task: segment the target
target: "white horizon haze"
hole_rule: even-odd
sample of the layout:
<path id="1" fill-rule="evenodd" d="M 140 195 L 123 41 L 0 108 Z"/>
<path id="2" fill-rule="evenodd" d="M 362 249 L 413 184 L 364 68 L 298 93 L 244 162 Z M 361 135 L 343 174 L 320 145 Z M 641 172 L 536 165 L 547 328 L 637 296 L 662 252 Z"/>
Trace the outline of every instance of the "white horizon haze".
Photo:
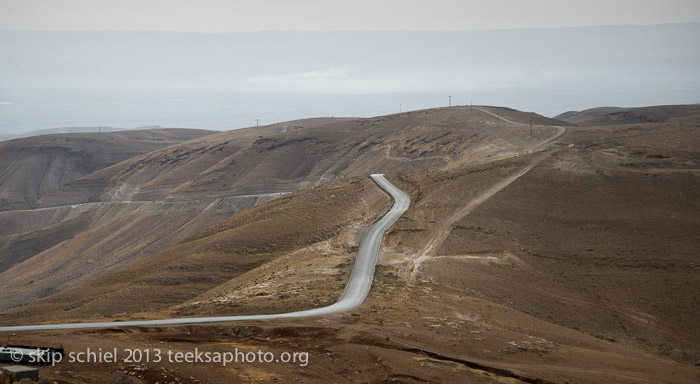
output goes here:
<path id="1" fill-rule="evenodd" d="M 549 28 L 618 25 L 646 25 L 691 22 L 700 22 L 700 2 L 693 0 L 588 0 L 584 2 L 568 0 L 494 0 L 490 1 L 438 0 L 428 1 L 406 0 L 358 0 L 350 1 L 308 0 L 115 0 L 0 0 L 0 29 L 56 31 L 157 31 L 217 33 L 224 32 L 289 31 L 388 31 L 444 30 L 449 31 L 530 28 Z"/>
<path id="2" fill-rule="evenodd" d="M 234 1 L 215 0 L 0 0 L 0 135 L 50 128 L 107 126 L 128 128 L 153 125 L 224 130 L 301 118 L 321 116 L 374 116 L 446 105 L 450 94 L 453 104 L 501 105 L 551 116 L 567 111 L 603 106 L 630 106 L 700 103 L 700 0 L 591 0 L 586 2 L 555 0 L 434 1 L 396 0 L 375 1 L 283 0 Z"/>

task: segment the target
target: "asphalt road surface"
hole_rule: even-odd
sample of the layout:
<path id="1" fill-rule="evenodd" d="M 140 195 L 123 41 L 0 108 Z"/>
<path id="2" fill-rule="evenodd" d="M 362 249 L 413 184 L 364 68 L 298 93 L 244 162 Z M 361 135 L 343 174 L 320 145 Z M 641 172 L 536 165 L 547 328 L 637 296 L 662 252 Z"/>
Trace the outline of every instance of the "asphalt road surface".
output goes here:
<path id="1" fill-rule="evenodd" d="M 410 204 L 410 198 L 403 192 L 386 179 L 382 173 L 369 175 L 376 183 L 393 197 L 393 204 L 390 210 L 367 231 L 360 244 L 354 268 L 345 290 L 339 301 L 329 306 L 309 310 L 276 314 L 181 318 L 154 320 L 52 324 L 5 326 L 0 326 L 0 332 L 9 332 L 39 330 L 72 329 L 139 326 L 152 326 L 225 322 L 251 320 L 298 318 L 328 314 L 344 311 L 357 307 L 363 303 L 371 288 L 377 257 L 385 231 L 407 210 Z"/>

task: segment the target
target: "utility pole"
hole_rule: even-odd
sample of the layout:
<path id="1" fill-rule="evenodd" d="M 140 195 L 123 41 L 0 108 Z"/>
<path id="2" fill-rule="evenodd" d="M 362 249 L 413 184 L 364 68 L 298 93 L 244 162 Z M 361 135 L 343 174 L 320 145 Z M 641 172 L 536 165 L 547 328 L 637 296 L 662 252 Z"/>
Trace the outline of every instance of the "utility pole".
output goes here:
<path id="1" fill-rule="evenodd" d="M 451 97 L 453 96 L 448 96 L 449 103 L 448 101 L 449 108 L 450 106 L 451 108 Z"/>
<path id="2" fill-rule="evenodd" d="M 259 119 L 256 119 L 256 127 L 260 126 L 259 125 Z"/>

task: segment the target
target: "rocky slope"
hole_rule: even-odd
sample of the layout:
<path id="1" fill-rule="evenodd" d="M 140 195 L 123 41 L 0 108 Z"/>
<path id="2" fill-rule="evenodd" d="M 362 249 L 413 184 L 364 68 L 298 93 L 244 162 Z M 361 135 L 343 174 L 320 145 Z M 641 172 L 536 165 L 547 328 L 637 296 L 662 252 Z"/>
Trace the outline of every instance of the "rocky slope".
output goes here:
<path id="1" fill-rule="evenodd" d="M 35 208 L 43 197 L 80 178 L 101 169 L 139 155 L 211 134 L 212 131 L 188 129 L 155 129 L 151 130 L 94 133 L 45 135 L 7 141 L 0 143 L 0 211 Z"/>

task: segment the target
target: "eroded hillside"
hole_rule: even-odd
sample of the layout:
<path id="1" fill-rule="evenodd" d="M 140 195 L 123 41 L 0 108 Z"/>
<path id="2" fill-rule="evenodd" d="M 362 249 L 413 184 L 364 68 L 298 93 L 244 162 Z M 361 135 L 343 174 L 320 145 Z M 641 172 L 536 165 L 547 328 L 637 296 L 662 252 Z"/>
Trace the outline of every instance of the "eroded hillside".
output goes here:
<path id="1" fill-rule="evenodd" d="M 690 124 L 697 123 L 700 119 L 700 105 L 696 104 L 678 105 L 657 106 L 633 108 L 607 107 L 594 108 L 582 111 L 572 111 L 566 112 L 555 117 L 557 119 L 583 126 L 600 126 L 630 124 L 661 123 L 686 123 Z"/>
<path id="2" fill-rule="evenodd" d="M 43 203 L 60 207 L 21 212 L 10 212 L 0 217 L 10 225 L 26 219 L 37 224 L 19 226 L 1 240 L 5 252 L 3 282 L 8 288 L 27 278 L 34 283 L 0 294 L 1 307 L 7 308 L 72 289 L 171 247 L 206 226 L 282 193 L 325 182 L 366 176 L 370 172 L 425 172 L 455 168 L 472 161 L 489 161 L 522 153 L 532 144 L 557 131 L 554 120 L 505 108 L 479 107 L 464 107 L 413 112 L 370 119 L 312 119 L 215 134 L 130 159 L 76 180 L 43 199 Z M 214 279 L 191 292 L 199 294 L 223 281 Z M 180 303 L 188 300 L 192 294 L 170 292 Z M 263 228 L 259 227 L 262 241 L 269 243 Z M 253 269 L 260 263 L 252 263 L 240 271 Z M 306 219 L 324 222 L 322 216 Z M 297 238 L 302 234 L 288 233 L 289 238 Z M 104 311 L 80 312 L 82 316 Z M 201 273 L 214 273 L 205 267 Z M 349 260 L 338 261 L 350 266 Z"/>
<path id="3" fill-rule="evenodd" d="M 280 364 L 242 364 L 226 368 L 209 364 L 149 364 L 147 372 L 139 366 L 66 364 L 45 374 L 58 382 L 104 382 L 132 376 L 150 384 L 167 378 L 184 383 L 239 381 L 308 382 L 637 383 L 696 383 L 700 376 L 694 364 L 700 354 L 698 253 L 700 217 L 700 137 L 696 121 L 588 127 L 575 127 L 509 109 L 457 107 L 368 119 L 346 120 L 293 129 L 279 127 L 267 136 L 249 132 L 246 145 L 192 143 L 155 152 L 101 171 L 105 186 L 97 189 L 99 198 L 116 199 L 109 189 L 139 187 L 132 197 L 178 200 L 232 193 L 270 192 L 307 187 L 273 199 L 182 237 L 176 244 L 100 274 L 54 294 L 2 312 L 2 323 L 108 319 L 131 319 L 286 312 L 328 305 L 338 298 L 351 271 L 357 244 L 367 226 L 390 202 L 365 174 L 380 171 L 411 196 L 412 206 L 385 236 L 370 295 L 361 307 L 346 312 L 303 319 L 258 321 L 193 326 L 38 332 L 20 334 L 13 341 L 49 340 L 75 351 L 88 346 L 162 348 L 226 352 L 233 347 L 276 352 L 301 350 L 310 352 L 309 367 Z M 226 143 L 233 133 L 216 134 Z"/>
<path id="4" fill-rule="evenodd" d="M 563 123 L 536 115 L 507 109 L 490 108 L 485 110 L 517 119 L 522 125 L 508 124 L 481 108 L 462 107 L 419 111 L 367 119 L 318 119 L 221 133 L 141 156 L 74 181 L 42 201 L 43 206 L 73 204 L 86 201 L 105 201 L 129 199 L 134 201 L 180 199 L 289 191 L 312 186 L 337 178 L 361 176 L 371 172 L 426 172 L 458 166 L 471 161 L 511 156 L 556 131 L 552 126 Z M 531 136 L 528 124 L 531 120 L 535 124 Z"/>
<path id="5" fill-rule="evenodd" d="M 189 129 L 154 129 L 150 130 L 95 133 L 55 134 L 12 140 L 0 143 L 0 211 L 35 208 L 43 197 L 73 181 L 98 170 L 145 153 L 211 134 L 212 131 Z"/>

